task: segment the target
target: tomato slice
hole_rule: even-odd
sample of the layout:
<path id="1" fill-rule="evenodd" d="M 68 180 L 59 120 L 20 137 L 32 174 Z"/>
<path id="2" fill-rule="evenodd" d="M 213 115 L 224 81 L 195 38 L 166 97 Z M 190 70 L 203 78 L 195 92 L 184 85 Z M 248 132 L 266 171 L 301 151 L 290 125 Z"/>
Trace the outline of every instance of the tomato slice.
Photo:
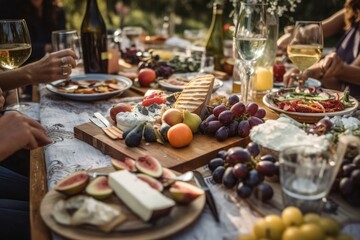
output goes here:
<path id="1" fill-rule="evenodd" d="M 147 98 L 142 101 L 142 106 L 149 106 L 155 103 L 157 104 L 161 104 L 165 103 L 165 99 L 162 97 L 154 97 L 152 98 Z"/>

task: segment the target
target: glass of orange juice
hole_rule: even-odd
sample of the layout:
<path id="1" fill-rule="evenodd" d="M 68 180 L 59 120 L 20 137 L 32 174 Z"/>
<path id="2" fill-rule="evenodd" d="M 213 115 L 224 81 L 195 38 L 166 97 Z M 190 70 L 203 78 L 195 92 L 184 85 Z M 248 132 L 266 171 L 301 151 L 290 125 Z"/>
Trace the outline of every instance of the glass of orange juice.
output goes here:
<path id="1" fill-rule="evenodd" d="M 252 80 L 252 89 L 255 94 L 265 94 L 271 92 L 271 91 L 273 87 L 273 70 L 271 66 L 257 66 L 254 76 Z"/>

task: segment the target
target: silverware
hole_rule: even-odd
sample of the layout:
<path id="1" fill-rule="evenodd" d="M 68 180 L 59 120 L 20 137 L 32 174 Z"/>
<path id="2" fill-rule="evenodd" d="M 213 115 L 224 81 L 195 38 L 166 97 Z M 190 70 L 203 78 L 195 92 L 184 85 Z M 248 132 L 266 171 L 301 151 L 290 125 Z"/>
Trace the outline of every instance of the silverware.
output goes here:
<path id="1" fill-rule="evenodd" d="M 107 136 L 114 140 L 123 138 L 123 132 L 119 129 L 111 124 L 108 120 L 99 113 L 94 113 L 94 116 L 96 117 L 91 117 L 89 120 L 97 126 L 102 129 Z"/>
<path id="2" fill-rule="evenodd" d="M 208 205 L 216 221 L 216 222 L 220 222 L 219 216 L 218 213 L 216 206 L 215 201 L 212 194 L 201 173 L 197 171 L 193 171 L 196 183 L 197 183 L 199 187 L 205 191 L 206 198 L 206 202 Z"/>

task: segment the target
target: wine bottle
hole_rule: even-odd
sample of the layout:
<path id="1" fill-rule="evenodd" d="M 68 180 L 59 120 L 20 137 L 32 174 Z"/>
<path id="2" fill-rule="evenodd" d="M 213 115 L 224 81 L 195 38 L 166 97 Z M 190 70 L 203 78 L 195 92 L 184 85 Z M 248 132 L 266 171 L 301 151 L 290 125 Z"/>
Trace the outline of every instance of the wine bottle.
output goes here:
<path id="1" fill-rule="evenodd" d="M 108 64 L 107 41 L 107 32 L 105 23 L 101 14 L 98 7 L 97 0 L 87 0 L 86 10 L 81 26 L 81 40 L 82 46 L 84 67 L 85 73 L 108 73 Z"/>
<path id="2" fill-rule="evenodd" d="M 221 3 L 215 1 L 213 5 L 213 13 L 211 25 L 209 30 L 205 47 L 206 55 L 209 56 L 213 56 L 214 60 L 214 70 L 223 71 L 224 63 L 224 49 L 223 51 L 224 43 L 223 20 L 222 21 L 223 13 L 223 8 L 221 4 Z"/>

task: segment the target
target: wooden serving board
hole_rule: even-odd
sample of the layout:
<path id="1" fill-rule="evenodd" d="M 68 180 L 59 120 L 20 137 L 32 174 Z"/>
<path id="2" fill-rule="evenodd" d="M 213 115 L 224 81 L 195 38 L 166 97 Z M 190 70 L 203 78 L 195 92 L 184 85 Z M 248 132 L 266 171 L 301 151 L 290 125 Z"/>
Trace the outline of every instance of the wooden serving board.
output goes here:
<path id="1" fill-rule="evenodd" d="M 92 123 L 85 123 L 74 127 L 74 133 L 75 137 L 89 144 L 98 149 L 105 154 L 118 159 L 122 159 L 125 157 L 130 157 L 134 159 L 144 155 L 150 155 L 158 159 L 163 166 L 179 172 L 183 172 L 195 169 L 208 163 L 212 158 L 216 157 L 217 152 L 222 149 L 227 149 L 234 146 L 246 146 L 250 140 L 249 138 L 242 138 L 236 137 L 230 138 L 223 142 L 219 142 L 213 137 L 200 134 L 195 134 L 193 140 L 189 146 L 182 148 L 175 148 L 168 144 L 162 145 L 158 143 L 147 143 L 143 140 L 140 146 L 132 148 L 126 146 L 124 140 L 113 140 L 106 136 L 103 131 Z"/>
<path id="2" fill-rule="evenodd" d="M 93 226 L 88 225 L 72 226 L 68 226 L 57 223 L 51 215 L 55 205 L 60 199 L 66 199 L 66 196 L 52 189 L 46 194 L 41 203 L 40 210 L 41 217 L 49 228 L 60 235 L 69 239 L 98 240 L 109 239 L 107 240 L 124 239 L 132 240 L 149 239 L 164 239 L 180 231 L 195 222 L 202 212 L 205 205 L 205 195 L 201 195 L 189 204 L 187 205 L 182 205 L 178 204 L 173 208 L 168 216 L 163 217 L 152 223 L 148 222 L 144 222 L 129 209 L 126 206 L 122 201 L 113 194 L 110 198 L 103 200 L 99 200 L 106 203 L 113 204 L 121 208 L 121 212 L 126 215 L 126 220 L 109 233 L 106 233 Z M 115 170 L 111 167 L 94 169 L 89 172 L 108 173 Z M 166 189 L 164 195 L 168 194 Z"/>

